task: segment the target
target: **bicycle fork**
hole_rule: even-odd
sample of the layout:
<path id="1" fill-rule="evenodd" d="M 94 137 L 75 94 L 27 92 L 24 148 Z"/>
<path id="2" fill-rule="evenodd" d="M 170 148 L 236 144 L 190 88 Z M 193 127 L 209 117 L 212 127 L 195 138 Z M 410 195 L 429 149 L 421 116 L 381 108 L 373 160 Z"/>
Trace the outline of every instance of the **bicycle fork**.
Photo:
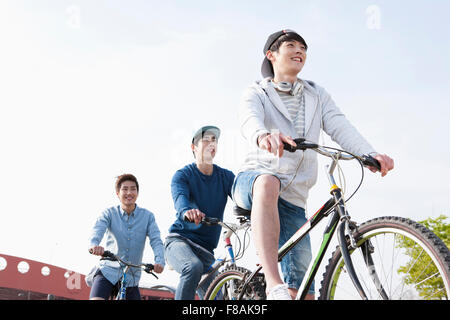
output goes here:
<path id="1" fill-rule="evenodd" d="M 121 280 L 121 285 L 119 289 L 119 294 L 118 292 L 117 300 L 126 300 L 126 279 L 127 273 L 129 269 L 129 266 L 126 266 L 126 267 Z"/>
<path id="2" fill-rule="evenodd" d="M 353 250 L 357 248 L 356 242 L 352 234 L 350 226 L 350 217 L 345 207 L 345 205 L 340 188 L 336 184 L 333 176 L 334 166 L 332 165 L 328 173 L 328 177 L 331 184 L 331 193 L 334 197 L 336 202 L 338 202 L 336 209 L 340 217 L 341 224 L 339 225 L 338 234 L 337 233 L 340 249 L 349 275 L 356 289 L 363 300 L 369 299 L 364 291 L 355 271 L 348 247 L 349 247 Z M 384 300 L 388 300 L 389 299 L 380 281 L 376 272 L 373 260 L 371 255 L 374 249 L 369 239 L 363 243 L 361 247 L 365 263 L 368 269 L 369 274 L 378 291 Z M 348 233 L 349 243 L 348 245 L 345 233 Z"/>
<path id="3" fill-rule="evenodd" d="M 356 244 L 355 240 L 352 235 L 350 228 L 350 217 L 347 212 L 340 188 L 336 184 L 333 174 L 337 161 L 334 161 L 328 171 L 328 178 L 331 185 L 331 193 L 335 199 L 336 203 L 338 203 L 336 210 L 339 214 L 341 223 L 338 228 L 338 232 L 337 236 L 341 252 L 349 275 L 356 289 L 363 300 L 368 300 L 368 298 L 364 291 L 360 282 L 356 274 L 353 263 L 351 259 L 345 234 L 346 230 L 350 240 L 350 247 L 355 250 Z"/>

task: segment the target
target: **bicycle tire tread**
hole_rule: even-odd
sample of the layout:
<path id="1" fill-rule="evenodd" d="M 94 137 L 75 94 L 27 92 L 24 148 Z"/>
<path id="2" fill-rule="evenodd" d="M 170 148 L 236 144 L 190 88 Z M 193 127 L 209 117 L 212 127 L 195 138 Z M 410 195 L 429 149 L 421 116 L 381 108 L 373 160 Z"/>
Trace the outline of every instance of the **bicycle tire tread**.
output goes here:
<path id="1" fill-rule="evenodd" d="M 244 279 L 252 273 L 243 267 L 235 266 L 229 266 L 219 273 L 213 280 L 209 286 L 205 294 L 205 299 L 207 300 L 217 285 L 221 280 L 227 276 L 232 275 L 236 275 Z M 250 284 L 253 290 L 255 290 L 258 295 L 261 299 L 265 299 L 265 289 L 258 281 L 254 282 L 252 281 Z"/>
<path id="2" fill-rule="evenodd" d="M 353 233 L 354 237 L 358 240 L 358 237 L 371 229 L 375 229 L 374 226 L 383 225 L 383 227 L 392 227 L 399 228 L 414 234 L 419 238 L 422 238 L 430 247 L 443 265 L 442 267 L 446 270 L 447 281 L 450 281 L 450 250 L 440 238 L 425 226 L 419 223 L 407 218 L 392 216 L 386 216 L 382 217 L 378 217 L 367 221 L 361 224 Z M 339 258 L 341 254 L 339 244 L 335 249 L 328 261 L 321 283 L 321 287 L 319 291 L 319 300 L 323 300 L 327 299 L 327 293 L 330 280 L 330 275 L 333 271 L 337 262 L 335 260 Z"/>

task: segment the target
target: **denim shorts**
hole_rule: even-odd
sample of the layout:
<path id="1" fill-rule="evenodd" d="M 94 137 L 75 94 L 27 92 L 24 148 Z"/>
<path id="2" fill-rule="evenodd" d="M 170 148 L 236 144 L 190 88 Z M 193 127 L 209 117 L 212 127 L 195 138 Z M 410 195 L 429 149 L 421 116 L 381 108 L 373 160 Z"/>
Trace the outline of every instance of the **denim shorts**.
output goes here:
<path id="1" fill-rule="evenodd" d="M 115 295 L 119 288 L 118 283 L 114 285 L 108 280 L 104 276 L 99 269 L 93 277 L 93 282 L 90 294 L 90 298 L 97 297 L 108 300 L 113 292 Z M 135 287 L 126 287 L 126 300 L 141 300 L 141 297 L 139 289 L 136 285 Z"/>
<path id="2" fill-rule="evenodd" d="M 284 282 L 291 288 L 299 289 L 312 257 L 310 241 L 309 235 L 307 235 L 284 256 L 281 262 L 281 268 L 284 278 Z M 278 207 L 280 222 L 280 227 L 279 248 L 302 226 L 307 222 L 304 209 L 296 206 L 285 200 L 280 197 L 278 201 Z M 232 194 L 234 201 L 238 206 L 247 210 L 251 210 L 252 204 L 252 199 L 253 185 L 257 177 L 265 173 L 255 171 L 245 171 L 238 174 L 234 182 L 232 189 Z M 314 281 L 307 293 L 314 294 Z"/>

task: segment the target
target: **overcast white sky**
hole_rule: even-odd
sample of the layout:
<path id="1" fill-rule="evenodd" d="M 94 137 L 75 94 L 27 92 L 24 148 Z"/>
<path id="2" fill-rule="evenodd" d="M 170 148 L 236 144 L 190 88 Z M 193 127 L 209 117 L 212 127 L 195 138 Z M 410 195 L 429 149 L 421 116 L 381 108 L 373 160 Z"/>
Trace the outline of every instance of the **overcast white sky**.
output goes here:
<path id="1" fill-rule="evenodd" d="M 98 259 L 86 253 L 87 240 L 96 217 L 106 208 L 117 204 L 114 188 L 115 176 L 124 173 L 134 173 L 142 185 L 138 204 L 154 212 L 164 240 L 175 216 L 170 191 L 170 180 L 175 171 L 193 160 L 190 150 L 190 134 L 202 124 L 215 124 L 223 130 L 215 163 L 237 173 L 243 154 L 237 119 L 237 106 L 243 90 L 260 76 L 263 46 L 268 34 L 284 28 L 294 29 L 302 35 L 309 45 L 308 58 L 300 77 L 315 81 L 329 91 L 337 104 L 378 151 L 389 154 L 396 162 L 396 170 L 384 178 L 366 171 L 365 185 L 349 204 L 350 215 L 359 222 L 381 215 L 396 215 L 419 220 L 449 213 L 448 190 L 450 154 L 448 143 L 449 100 L 450 96 L 448 41 L 450 3 L 445 0 L 423 1 L 241 1 L 38 1 L 0 1 L 0 178 L 1 211 L 0 234 L 0 253 L 33 259 L 86 274 Z M 327 181 L 321 165 L 318 184 L 311 192 L 307 213 L 312 214 L 328 197 Z M 348 193 L 359 183 L 359 170 L 354 163 L 346 172 Z M 176 285 L 179 276 L 166 270 L 160 280 L 142 279 L 154 283 Z M 147 246 L 144 260 L 152 261 L 152 250 Z M 320 231 L 313 235 L 313 243 L 320 241 Z M 234 220 L 228 210 L 225 220 Z M 249 252 L 249 261 L 254 264 L 253 253 Z"/>

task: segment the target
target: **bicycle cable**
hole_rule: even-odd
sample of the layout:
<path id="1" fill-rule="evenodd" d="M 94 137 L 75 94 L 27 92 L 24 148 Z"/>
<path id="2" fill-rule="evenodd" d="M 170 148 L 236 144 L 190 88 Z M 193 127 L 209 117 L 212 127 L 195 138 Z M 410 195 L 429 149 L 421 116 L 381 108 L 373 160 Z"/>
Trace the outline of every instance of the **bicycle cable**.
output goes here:
<path id="1" fill-rule="evenodd" d="M 354 154 L 348 151 L 332 147 L 326 146 L 320 146 L 323 148 L 334 150 L 340 152 L 346 153 L 352 156 L 357 160 L 361 167 L 361 179 L 357 187 L 353 193 L 352 192 L 351 196 L 346 199 L 344 199 L 344 203 L 347 202 L 354 196 L 361 186 L 363 182 L 364 178 L 364 166 L 362 162 L 359 158 L 359 156 L 357 156 Z M 338 167 L 339 168 L 340 168 L 339 164 Z"/>
<path id="2" fill-rule="evenodd" d="M 348 201 L 354 196 L 361 186 L 363 182 L 364 178 L 364 166 L 359 157 L 352 153 L 348 151 L 337 148 L 326 146 L 320 146 L 323 148 L 334 150 L 340 152 L 346 153 L 352 156 L 357 160 L 361 167 L 361 179 L 358 186 L 357 187 L 350 197 L 344 200 L 344 203 Z M 280 194 L 284 192 L 292 183 L 296 177 L 298 173 L 298 171 L 304 159 L 304 151 L 302 152 L 302 156 L 298 163 L 297 167 L 293 176 L 289 182 L 280 192 Z M 337 162 L 338 172 L 343 170 Z M 305 139 L 304 142 L 315 143 L 311 141 Z M 345 193 L 346 184 L 344 187 L 343 194 Z M 343 173 L 344 179 L 344 184 L 345 182 L 345 177 Z"/>
<path id="3" fill-rule="evenodd" d="M 241 259 L 244 255 L 245 251 L 247 250 L 249 245 L 250 245 L 250 240 L 247 245 L 246 242 L 247 242 L 246 240 L 248 232 L 248 230 L 250 227 L 251 226 L 247 226 L 247 228 L 245 228 L 244 234 L 242 254 L 241 252 L 239 256 L 237 254 L 236 260 Z"/>
<path id="4" fill-rule="evenodd" d="M 225 226 L 234 233 L 239 243 L 239 250 L 237 250 L 237 252 L 235 256 L 235 260 L 239 260 L 238 259 L 242 246 L 242 244 L 240 238 L 234 229 L 235 228 L 232 228 L 224 222 L 222 222 L 224 226 Z"/>

